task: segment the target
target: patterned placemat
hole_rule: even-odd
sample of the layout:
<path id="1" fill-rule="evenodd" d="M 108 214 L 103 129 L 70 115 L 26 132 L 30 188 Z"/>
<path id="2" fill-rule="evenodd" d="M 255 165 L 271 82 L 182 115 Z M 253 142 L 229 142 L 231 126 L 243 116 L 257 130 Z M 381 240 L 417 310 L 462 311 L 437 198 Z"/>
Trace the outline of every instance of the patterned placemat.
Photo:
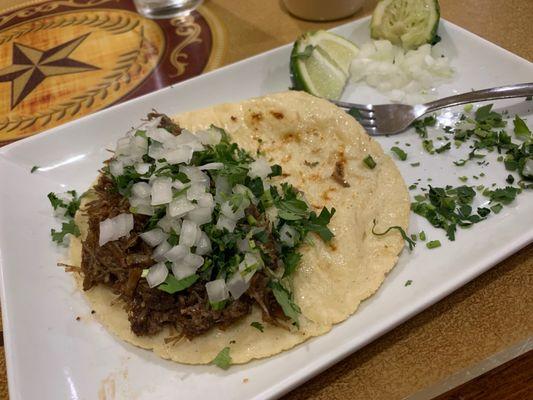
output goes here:
<path id="1" fill-rule="evenodd" d="M 223 47 L 215 41 L 223 41 L 223 32 L 211 27 L 219 25 L 208 9 L 202 8 L 188 16 L 170 19 L 150 20 L 139 15 L 130 0 L 53 0 L 42 3 L 25 5 L 0 13 L 0 145 L 34 134 L 110 106 L 139 96 L 198 75 L 207 70 L 219 66 Z"/>

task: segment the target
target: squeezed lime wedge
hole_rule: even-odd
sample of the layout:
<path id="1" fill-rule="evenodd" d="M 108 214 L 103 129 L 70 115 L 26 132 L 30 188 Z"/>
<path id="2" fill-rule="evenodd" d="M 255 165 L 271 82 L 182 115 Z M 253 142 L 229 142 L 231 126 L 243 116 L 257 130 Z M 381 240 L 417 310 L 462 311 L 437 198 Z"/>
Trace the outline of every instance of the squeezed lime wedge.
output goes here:
<path id="1" fill-rule="evenodd" d="M 331 99 L 338 99 L 349 77 L 349 69 L 351 62 L 359 50 L 352 42 L 342 37 L 326 31 L 317 31 L 303 34 L 294 44 L 291 56 L 290 66 L 292 83 L 295 89 L 304 90 L 314 95 Z"/>

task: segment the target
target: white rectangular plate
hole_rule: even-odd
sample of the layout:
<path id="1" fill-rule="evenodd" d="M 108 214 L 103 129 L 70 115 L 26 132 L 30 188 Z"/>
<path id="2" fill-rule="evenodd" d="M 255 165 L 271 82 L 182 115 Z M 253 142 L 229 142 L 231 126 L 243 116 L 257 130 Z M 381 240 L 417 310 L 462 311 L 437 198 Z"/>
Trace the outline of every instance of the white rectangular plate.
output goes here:
<path id="1" fill-rule="evenodd" d="M 404 251 L 399 262 L 376 295 L 364 303 L 356 314 L 327 334 L 274 357 L 221 371 L 213 366 L 185 366 L 162 360 L 148 352 L 119 341 L 94 321 L 82 296 L 74 287 L 71 277 L 55 265 L 61 254 L 50 238 L 50 227 L 57 227 L 45 194 L 51 191 L 59 192 L 71 189 L 82 191 L 88 187 L 116 139 L 154 108 L 164 113 L 173 114 L 223 102 L 232 102 L 287 89 L 290 85 L 288 66 L 290 47 L 286 46 L 114 107 L 0 149 L 0 241 L 1 293 L 10 395 L 12 400 L 33 399 L 72 399 L 117 398 L 140 399 L 173 398 L 262 399 L 275 397 L 293 388 L 442 298 L 533 240 L 533 192 L 524 193 L 510 206 L 471 229 L 458 231 L 458 240 L 451 242 L 420 218 L 413 215 L 410 232 L 425 230 L 430 239 L 441 239 L 443 246 L 432 251 L 420 244 L 413 253 Z M 532 64 L 444 20 L 439 31 L 446 54 L 451 56 L 457 76 L 438 91 L 441 96 L 481 88 L 529 81 L 533 75 Z M 460 185 L 457 176 L 485 173 L 485 178 L 467 184 L 493 183 L 505 187 L 506 170 L 490 156 L 490 166 L 483 168 L 474 163 L 464 168 L 453 167 L 451 161 L 462 157 L 467 148 L 432 157 L 423 152 L 417 135 L 411 130 L 399 136 L 378 139 L 387 152 L 396 140 L 409 154 L 409 161 L 397 163 L 408 185 L 418 178 L 431 178 L 434 185 Z M 368 18 L 339 27 L 335 31 L 359 43 L 368 41 Z M 347 87 L 345 99 L 360 102 L 380 102 L 385 99 L 372 90 Z M 511 113 L 531 118 L 532 102 L 511 101 Z M 40 173 L 29 174 L 33 165 L 42 166 Z M 422 163 L 417 169 L 408 164 L 416 160 Z M 412 280 L 412 286 L 404 287 L 406 280 Z"/>

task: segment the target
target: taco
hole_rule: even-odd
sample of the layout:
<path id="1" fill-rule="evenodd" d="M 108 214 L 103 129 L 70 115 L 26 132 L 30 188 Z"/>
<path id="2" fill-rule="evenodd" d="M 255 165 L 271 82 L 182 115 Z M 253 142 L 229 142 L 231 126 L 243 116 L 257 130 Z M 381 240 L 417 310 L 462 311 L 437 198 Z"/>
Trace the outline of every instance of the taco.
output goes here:
<path id="1" fill-rule="evenodd" d="M 327 101 L 299 92 L 291 91 L 177 115 L 171 119 L 161 114 L 149 114 L 147 122 L 118 141 L 114 157 L 107 161 L 95 183 L 85 196 L 75 219 L 82 236 L 71 240 L 71 264 L 79 268 L 76 279 L 100 322 L 121 339 L 154 352 L 164 358 L 187 364 L 209 363 L 224 349 L 228 347 L 233 364 L 270 356 L 326 332 L 355 312 L 361 302 L 373 294 L 395 264 L 405 242 L 396 230 L 380 236 L 373 234 L 394 226 L 407 229 L 410 199 L 404 182 L 393 161 L 352 117 Z"/>

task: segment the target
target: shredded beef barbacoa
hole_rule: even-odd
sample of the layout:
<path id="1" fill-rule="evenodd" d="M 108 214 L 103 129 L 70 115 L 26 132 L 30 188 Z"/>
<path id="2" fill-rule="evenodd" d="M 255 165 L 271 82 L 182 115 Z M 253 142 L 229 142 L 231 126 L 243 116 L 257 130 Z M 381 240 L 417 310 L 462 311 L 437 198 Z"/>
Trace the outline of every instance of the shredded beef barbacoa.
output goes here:
<path id="1" fill-rule="evenodd" d="M 166 326 L 176 327 L 185 337 L 191 339 L 215 327 L 223 329 L 251 312 L 252 304 L 256 303 L 261 309 L 265 321 L 275 324 L 286 319 L 268 286 L 269 279 L 261 270 L 253 276 L 248 292 L 230 303 L 222 310 L 214 310 L 209 304 L 204 282 L 198 282 L 185 290 L 171 295 L 156 288 L 149 288 L 145 279 L 141 279 L 142 270 L 156 263 L 151 258 L 152 250 L 139 236 L 144 230 L 149 217 L 134 214 L 134 229 L 129 236 L 99 246 L 99 225 L 101 221 L 129 211 L 130 206 L 128 200 L 117 192 L 114 182 L 105 175 L 101 175 L 94 189 L 96 199 L 88 204 L 84 211 L 88 217 L 89 229 L 87 237 L 82 244 L 82 262 L 81 267 L 84 279 L 83 284 L 84 290 L 88 290 L 97 285 L 102 284 L 112 289 L 124 303 L 132 331 L 139 336 L 153 335 L 159 332 Z M 161 126 L 178 135 L 182 130 L 167 117 L 151 112 L 150 119 L 162 116 Z M 267 244 L 272 262 L 277 263 L 278 259 L 274 250 L 274 244 Z M 257 213 L 257 210 L 249 209 L 248 213 Z"/>

